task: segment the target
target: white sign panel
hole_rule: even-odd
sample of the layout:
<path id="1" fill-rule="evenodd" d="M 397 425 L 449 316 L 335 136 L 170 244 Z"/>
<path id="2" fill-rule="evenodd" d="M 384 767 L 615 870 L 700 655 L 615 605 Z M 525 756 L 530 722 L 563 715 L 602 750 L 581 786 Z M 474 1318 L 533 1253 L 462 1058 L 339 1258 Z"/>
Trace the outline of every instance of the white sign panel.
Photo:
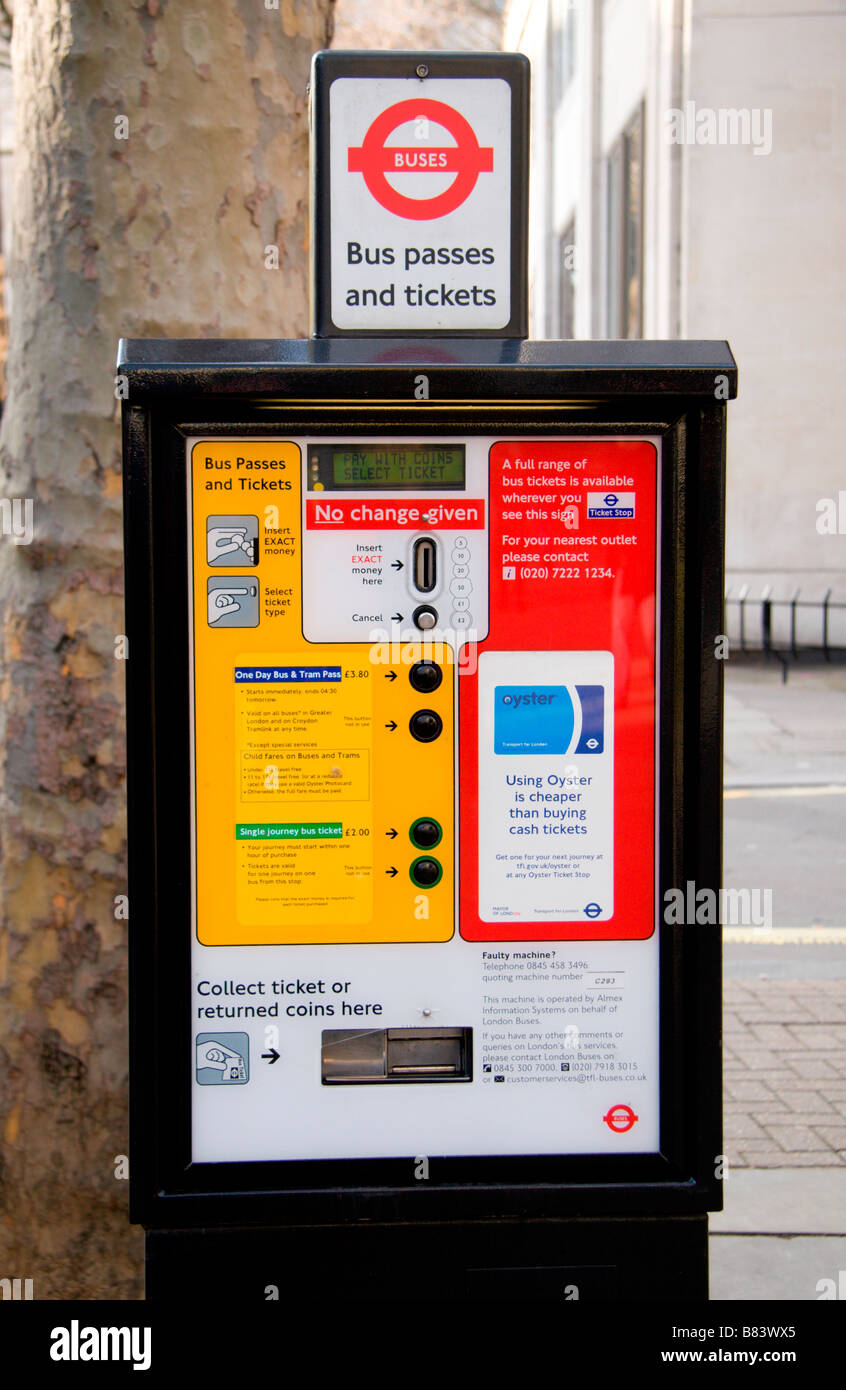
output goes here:
<path id="1" fill-rule="evenodd" d="M 336 328 L 347 331 L 444 331 L 505 329 L 511 318 L 511 86 L 502 78 L 343 78 L 333 80 L 329 98 L 330 148 L 330 237 L 331 319 Z"/>

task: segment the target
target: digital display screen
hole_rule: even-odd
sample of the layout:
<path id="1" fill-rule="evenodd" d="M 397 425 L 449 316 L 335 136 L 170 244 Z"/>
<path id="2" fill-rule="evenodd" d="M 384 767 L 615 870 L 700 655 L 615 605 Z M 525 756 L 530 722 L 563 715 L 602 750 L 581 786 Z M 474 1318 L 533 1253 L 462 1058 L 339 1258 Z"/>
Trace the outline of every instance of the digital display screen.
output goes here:
<path id="1" fill-rule="evenodd" d="M 309 447 L 308 486 L 310 490 L 431 489 L 464 488 L 466 468 L 464 445 L 431 443 L 425 444 L 375 443 L 318 445 Z"/>

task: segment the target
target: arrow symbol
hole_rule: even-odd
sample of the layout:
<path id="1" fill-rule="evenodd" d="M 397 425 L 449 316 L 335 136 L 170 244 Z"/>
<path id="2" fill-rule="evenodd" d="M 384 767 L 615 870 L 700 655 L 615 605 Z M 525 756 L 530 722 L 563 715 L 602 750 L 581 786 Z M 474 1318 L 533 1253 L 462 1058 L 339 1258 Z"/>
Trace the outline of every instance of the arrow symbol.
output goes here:
<path id="1" fill-rule="evenodd" d="M 397 673 L 393 671 L 385 674 L 385 678 L 392 682 L 397 679 Z"/>
<path id="2" fill-rule="evenodd" d="M 395 867 L 391 867 L 391 868 L 385 871 L 387 875 L 392 876 L 392 877 L 397 875 L 398 871 Z"/>
<path id="3" fill-rule="evenodd" d="M 388 831 L 384 833 L 391 838 L 396 838 L 398 833 L 396 829 L 393 828 Z"/>
<path id="4" fill-rule="evenodd" d="M 269 1053 L 261 1054 L 263 1059 L 269 1059 L 272 1066 L 279 1058 L 280 1055 L 276 1049 L 272 1048 Z"/>
<path id="5" fill-rule="evenodd" d="M 392 615 L 392 621 L 397 622 L 401 622 L 403 619 L 403 615 L 400 613 L 396 613 Z"/>
<path id="6" fill-rule="evenodd" d="M 399 561 L 398 559 L 391 563 L 393 568 L 398 571 L 404 567 L 403 562 Z"/>
<path id="7" fill-rule="evenodd" d="M 398 724 L 394 721 L 390 721 L 383 726 L 392 731 L 396 730 Z"/>

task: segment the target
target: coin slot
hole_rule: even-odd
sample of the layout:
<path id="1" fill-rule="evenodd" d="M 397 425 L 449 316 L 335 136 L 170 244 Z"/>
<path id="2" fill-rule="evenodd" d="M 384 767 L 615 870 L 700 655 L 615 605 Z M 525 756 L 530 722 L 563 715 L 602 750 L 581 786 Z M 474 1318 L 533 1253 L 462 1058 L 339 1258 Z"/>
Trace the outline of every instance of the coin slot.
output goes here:
<path id="1" fill-rule="evenodd" d="M 437 583 L 437 543 L 430 537 L 424 537 L 414 541 L 412 570 L 414 587 L 421 593 L 428 594 L 433 592 Z"/>

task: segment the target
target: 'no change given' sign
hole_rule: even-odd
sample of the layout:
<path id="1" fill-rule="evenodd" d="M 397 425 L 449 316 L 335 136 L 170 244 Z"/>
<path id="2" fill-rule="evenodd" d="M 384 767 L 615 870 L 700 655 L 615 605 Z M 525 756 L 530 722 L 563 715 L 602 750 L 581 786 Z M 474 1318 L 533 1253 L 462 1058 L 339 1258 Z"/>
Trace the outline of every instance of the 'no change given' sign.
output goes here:
<path id="1" fill-rule="evenodd" d="M 316 336 L 526 336 L 526 225 L 528 64 L 519 54 L 387 54 L 326 52 L 316 55 L 313 76 L 313 167 L 314 329 Z"/>

